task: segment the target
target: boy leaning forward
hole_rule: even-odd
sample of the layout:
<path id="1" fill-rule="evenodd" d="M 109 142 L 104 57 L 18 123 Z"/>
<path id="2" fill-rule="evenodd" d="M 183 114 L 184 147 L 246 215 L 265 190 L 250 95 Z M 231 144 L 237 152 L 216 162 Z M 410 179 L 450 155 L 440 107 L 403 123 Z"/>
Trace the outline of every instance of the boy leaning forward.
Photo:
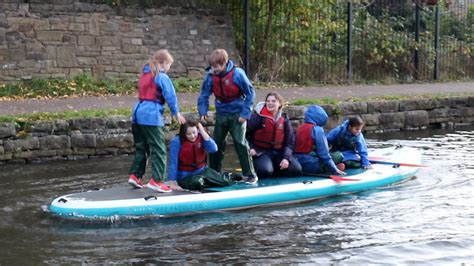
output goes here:
<path id="1" fill-rule="evenodd" d="M 248 183 L 256 183 L 258 178 L 253 167 L 252 159 L 249 153 L 249 146 L 245 137 L 246 131 L 246 123 L 250 116 L 255 97 L 254 89 L 244 70 L 234 65 L 233 61 L 228 59 L 228 53 L 223 49 L 216 49 L 210 54 L 209 59 L 210 68 L 204 79 L 198 101 L 198 109 L 201 120 L 206 123 L 209 106 L 209 98 L 213 93 L 215 97 L 216 119 L 214 133 L 214 138 L 218 147 L 218 151 L 210 155 L 210 161 L 209 166 L 220 173 L 226 146 L 226 137 L 229 132 L 232 137 L 237 155 L 238 155 L 244 178 Z"/>

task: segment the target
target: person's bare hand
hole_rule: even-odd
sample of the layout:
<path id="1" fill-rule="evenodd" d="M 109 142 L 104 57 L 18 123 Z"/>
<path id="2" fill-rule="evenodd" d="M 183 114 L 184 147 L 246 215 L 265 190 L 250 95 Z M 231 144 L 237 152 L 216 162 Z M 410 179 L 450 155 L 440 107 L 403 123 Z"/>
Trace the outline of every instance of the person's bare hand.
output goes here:
<path id="1" fill-rule="evenodd" d="M 239 121 L 238 119 L 239 123 L 243 123 L 246 122 L 246 119 L 242 117 L 239 117 Z"/>
<path id="2" fill-rule="evenodd" d="M 337 173 L 340 175 L 346 175 L 346 172 L 342 171 L 338 169 L 337 168 Z"/>
<path id="3" fill-rule="evenodd" d="M 184 116 L 183 116 L 179 113 L 178 112 L 176 116 L 179 123 L 179 124 L 183 124 L 186 123 L 186 120 Z"/>
<path id="4" fill-rule="evenodd" d="M 289 161 L 287 159 L 283 159 L 280 163 L 280 170 L 283 170 L 288 168 L 289 166 Z"/>
<path id="5" fill-rule="evenodd" d="M 201 123 L 198 123 L 197 126 L 199 132 L 202 137 L 205 141 L 208 141 L 210 138 L 209 134 L 207 132 L 204 127 Z"/>
<path id="6" fill-rule="evenodd" d="M 200 132 L 203 132 L 205 130 L 202 124 L 200 122 L 199 124 L 198 122 L 197 127 Z"/>
<path id="7" fill-rule="evenodd" d="M 250 156 L 252 156 L 252 157 L 256 155 L 257 154 L 255 149 L 250 149 L 249 152 Z"/>

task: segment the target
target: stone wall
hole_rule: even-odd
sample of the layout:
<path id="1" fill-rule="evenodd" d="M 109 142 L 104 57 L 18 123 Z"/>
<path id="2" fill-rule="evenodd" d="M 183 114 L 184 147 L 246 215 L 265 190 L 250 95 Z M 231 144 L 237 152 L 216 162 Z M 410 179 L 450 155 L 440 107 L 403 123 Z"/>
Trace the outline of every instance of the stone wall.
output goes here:
<path id="1" fill-rule="evenodd" d="M 141 9 L 112 7 L 99 0 L 82 1 L 78 0 L 1 0 L 0 5 L 0 82 L 4 82 L 35 77 L 48 78 L 61 78 L 72 77 L 79 74 L 88 74 L 98 78 L 111 77 L 137 77 L 142 65 L 155 50 L 163 48 L 169 49 L 175 60 L 169 75 L 179 76 L 201 77 L 207 64 L 206 56 L 215 48 L 223 48 L 229 51 L 229 56 L 239 63 L 231 22 L 224 8 L 217 5 L 210 7 L 204 7 L 189 0 L 187 4 L 172 4 L 177 1 L 164 0 L 159 2 L 163 5 L 158 8 Z"/>
<path id="2" fill-rule="evenodd" d="M 134 153 L 133 140 L 131 132 L 131 122 L 129 117 L 110 117 L 105 119 L 99 118 L 87 119 L 59 120 L 52 122 L 35 122 L 28 125 L 16 126 L 12 123 L 0 123 L 0 164 L 11 163 L 25 163 L 55 160 L 74 160 L 102 156 L 108 156 L 122 154 L 130 154 Z M 323 105 L 330 118 L 328 125 L 324 128 L 328 130 L 339 124 L 347 116 L 359 114 L 366 122 L 365 132 L 379 132 L 426 129 L 431 128 L 454 127 L 474 124 L 474 97 L 452 97 L 454 98 L 426 99 L 397 101 L 342 103 L 337 105 Z M 290 106 L 285 109 L 295 128 L 302 122 L 305 106 Z M 168 130 L 165 137 L 168 141 L 178 132 Z M 209 128 L 212 132 L 213 119 L 211 114 L 209 122 Z M 184 114 L 193 117 L 197 119 L 197 114 Z M 167 128 L 172 120 L 167 117 Z"/>

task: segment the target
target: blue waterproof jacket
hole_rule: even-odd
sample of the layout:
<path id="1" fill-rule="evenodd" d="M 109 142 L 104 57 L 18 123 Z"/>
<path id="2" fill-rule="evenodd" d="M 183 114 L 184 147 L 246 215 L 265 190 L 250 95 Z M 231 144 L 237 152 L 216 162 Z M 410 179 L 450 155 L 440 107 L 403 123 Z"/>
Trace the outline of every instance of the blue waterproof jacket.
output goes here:
<path id="1" fill-rule="evenodd" d="M 164 106 L 157 101 L 138 101 L 134 106 L 132 110 L 132 123 L 140 125 L 155 126 L 164 126 L 163 116 L 164 110 Z M 169 108 L 172 115 L 176 115 L 179 111 L 175 89 L 171 80 L 167 74 L 162 71 L 156 74 L 154 80 L 158 88 L 162 90 L 162 94 Z M 142 73 L 147 73 L 152 72 L 148 64 L 143 69 Z"/>
<path id="2" fill-rule="evenodd" d="M 242 117 L 248 120 L 252 114 L 251 109 L 255 99 L 255 94 L 254 89 L 251 83 L 243 69 L 236 67 L 234 71 L 233 81 L 240 89 L 243 96 L 240 98 L 230 102 L 224 103 L 216 99 L 215 101 L 216 113 L 226 115 L 234 114 L 238 113 L 240 117 Z M 209 71 L 206 75 L 201 88 L 201 92 L 198 101 L 198 111 L 201 117 L 207 115 L 209 107 L 209 98 L 213 92 L 212 89 L 213 85 L 212 76 L 213 74 L 210 68 Z M 234 68 L 234 63 L 230 59 L 227 64 L 227 68 L 224 72 L 218 75 L 223 76 Z"/>
<path id="3" fill-rule="evenodd" d="M 187 176 L 191 175 L 195 175 L 203 172 L 207 169 L 207 165 L 201 168 L 194 171 L 182 171 L 178 170 L 178 164 L 179 154 L 181 150 L 181 141 L 179 135 L 176 135 L 170 142 L 169 148 L 168 165 L 168 180 L 179 180 Z M 218 149 L 217 145 L 211 137 L 208 141 L 204 140 L 202 141 L 204 150 L 209 153 L 215 153 Z"/>
<path id="4" fill-rule="evenodd" d="M 348 161 L 351 160 L 356 161 L 360 161 L 363 167 L 367 167 L 371 165 L 368 158 L 367 146 L 363 134 L 355 135 L 350 132 L 348 128 L 349 121 L 345 120 L 340 126 L 334 128 L 329 132 L 327 136 L 328 144 L 332 146 L 332 150 L 337 150 L 341 152 L 344 157 L 344 161 Z"/>
<path id="5" fill-rule="evenodd" d="M 327 114 L 323 108 L 317 105 L 310 105 L 307 109 L 304 115 L 304 123 L 316 124 L 312 129 L 311 135 L 313 139 L 314 143 L 314 149 L 312 153 L 308 154 L 301 154 L 295 153 L 295 155 L 298 159 L 302 165 L 309 160 L 311 160 L 315 155 L 321 161 L 329 168 L 332 173 L 337 173 L 337 169 L 330 155 L 327 141 L 325 133 L 323 127 L 327 122 L 328 118 Z"/>

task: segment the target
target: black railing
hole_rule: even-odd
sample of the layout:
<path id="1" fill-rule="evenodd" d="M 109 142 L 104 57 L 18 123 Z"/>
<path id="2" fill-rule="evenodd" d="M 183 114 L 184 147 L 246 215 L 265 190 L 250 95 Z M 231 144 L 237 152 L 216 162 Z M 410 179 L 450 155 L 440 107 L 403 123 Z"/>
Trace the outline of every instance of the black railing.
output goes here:
<path id="1" fill-rule="evenodd" d="M 243 59 L 248 59 L 244 66 L 252 79 L 258 81 L 314 82 L 328 83 L 365 82 L 410 82 L 416 80 L 426 81 L 435 79 L 456 80 L 474 78 L 474 0 L 443 1 L 427 0 L 383 0 L 361 1 L 319 0 L 229 0 L 220 2 L 227 7 L 234 24 L 237 47 Z M 249 12 L 246 20 L 245 11 Z M 245 25 L 251 25 L 246 30 Z"/>

